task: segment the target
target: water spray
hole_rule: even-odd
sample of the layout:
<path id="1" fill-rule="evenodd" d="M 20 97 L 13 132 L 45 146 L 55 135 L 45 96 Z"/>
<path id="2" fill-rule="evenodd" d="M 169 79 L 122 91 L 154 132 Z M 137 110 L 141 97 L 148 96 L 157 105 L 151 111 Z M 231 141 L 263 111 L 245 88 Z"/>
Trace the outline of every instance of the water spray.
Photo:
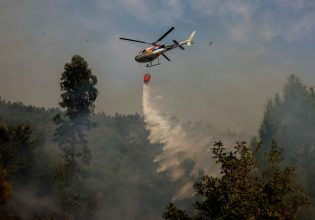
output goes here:
<path id="1" fill-rule="evenodd" d="M 215 134 L 204 132 L 205 129 L 189 128 L 186 127 L 178 121 L 171 120 L 161 113 L 163 96 L 159 95 L 159 91 L 147 84 L 143 84 L 143 111 L 146 128 L 150 132 L 149 137 L 150 143 L 154 144 L 158 143 L 163 145 L 162 153 L 158 155 L 154 158 L 154 162 L 158 164 L 157 172 L 168 172 L 172 181 L 179 181 L 182 185 L 181 187 L 174 196 L 174 199 L 181 199 L 193 196 L 193 190 L 192 186 L 200 172 L 202 170 L 209 175 L 218 176 L 220 172 L 218 166 L 212 159 L 210 148 L 214 142 L 215 138 Z M 188 171 L 184 165 L 185 161 L 192 161 L 192 166 Z"/>

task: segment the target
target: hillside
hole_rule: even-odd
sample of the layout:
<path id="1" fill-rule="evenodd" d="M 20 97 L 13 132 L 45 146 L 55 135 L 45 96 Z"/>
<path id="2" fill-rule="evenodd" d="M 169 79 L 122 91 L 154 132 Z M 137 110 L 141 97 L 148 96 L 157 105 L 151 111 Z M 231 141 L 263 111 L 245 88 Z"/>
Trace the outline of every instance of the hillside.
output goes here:
<path id="1" fill-rule="evenodd" d="M 171 201 L 180 183 L 171 181 L 167 172 L 157 173 L 157 164 L 152 161 L 162 150 L 162 144 L 149 144 L 148 137 L 149 133 L 145 128 L 144 119 L 138 114 L 129 115 L 96 113 L 92 119 L 92 128 L 89 134 L 88 141 L 92 154 L 92 162 L 88 169 L 90 174 L 85 180 L 87 187 L 93 190 L 97 196 L 97 208 L 94 213 L 96 219 L 100 216 L 110 219 L 122 218 L 127 219 L 159 219 L 167 203 Z M 56 109 L 49 109 L 27 106 L 20 102 L 13 103 L 0 99 L 0 119 L 2 123 L 13 126 L 19 123 L 27 123 L 31 125 L 35 137 L 39 143 L 34 159 L 31 178 L 28 182 L 27 187 L 15 184 L 13 192 L 13 198 L 20 203 L 28 204 L 32 207 L 36 207 L 39 203 L 29 204 L 36 200 L 52 200 L 53 207 L 46 208 L 55 210 L 60 207 L 54 196 L 54 171 L 62 159 L 57 145 L 52 142 L 55 126 L 52 119 L 60 111 Z M 214 127 L 207 123 L 201 122 L 193 123 L 185 123 L 186 128 L 191 130 L 197 129 L 210 134 L 225 134 L 225 132 L 215 131 Z M 24 190 L 33 199 L 27 200 L 14 193 L 19 192 L 22 196 Z M 191 168 L 191 163 L 186 161 L 182 166 L 188 173 Z M 185 206 L 185 199 L 178 203 Z M 228 135 L 236 137 L 236 134 L 229 133 Z M 29 188 L 33 189 L 30 193 Z"/>

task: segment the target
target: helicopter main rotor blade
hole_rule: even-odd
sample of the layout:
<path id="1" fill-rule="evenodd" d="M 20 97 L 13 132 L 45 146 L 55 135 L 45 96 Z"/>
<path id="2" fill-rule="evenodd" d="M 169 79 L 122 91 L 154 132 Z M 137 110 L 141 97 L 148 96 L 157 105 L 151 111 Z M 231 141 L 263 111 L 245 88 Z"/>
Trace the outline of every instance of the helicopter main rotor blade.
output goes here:
<path id="1" fill-rule="evenodd" d="M 129 41 L 141 43 L 147 44 L 151 45 L 151 43 L 145 42 L 143 41 L 130 39 L 126 38 L 121 38 L 121 37 L 118 39 Z"/>
<path id="2" fill-rule="evenodd" d="M 171 61 L 164 53 L 161 53 L 161 54 L 166 60 Z"/>
<path id="3" fill-rule="evenodd" d="M 158 42 L 160 41 L 170 33 L 170 32 L 174 30 L 174 27 L 171 28 L 163 35 L 156 41 L 151 44 L 154 45 Z"/>

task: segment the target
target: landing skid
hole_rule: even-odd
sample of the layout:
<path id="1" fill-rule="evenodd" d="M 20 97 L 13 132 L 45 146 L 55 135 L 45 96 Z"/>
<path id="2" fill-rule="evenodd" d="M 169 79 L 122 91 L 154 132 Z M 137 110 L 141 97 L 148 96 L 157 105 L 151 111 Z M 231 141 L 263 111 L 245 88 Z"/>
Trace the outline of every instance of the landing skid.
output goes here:
<path id="1" fill-rule="evenodd" d="M 154 64 L 153 65 L 151 61 L 149 65 L 149 63 L 145 65 L 147 66 L 145 67 L 151 67 L 156 66 L 162 64 L 159 62 L 159 58 L 158 61 L 158 63 Z"/>
<path id="2" fill-rule="evenodd" d="M 151 67 L 156 66 L 161 64 L 159 63 L 155 64 L 147 64 L 146 67 Z"/>

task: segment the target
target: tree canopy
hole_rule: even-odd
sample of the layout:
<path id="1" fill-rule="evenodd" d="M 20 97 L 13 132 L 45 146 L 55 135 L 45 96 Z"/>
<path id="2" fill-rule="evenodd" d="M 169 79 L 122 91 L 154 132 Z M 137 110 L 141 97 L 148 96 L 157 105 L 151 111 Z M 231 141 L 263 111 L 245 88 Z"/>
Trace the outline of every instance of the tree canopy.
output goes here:
<path id="1" fill-rule="evenodd" d="M 72 219 L 72 214 L 73 210 L 79 210 L 84 200 L 88 200 L 91 196 L 87 191 L 83 180 L 88 174 L 84 169 L 84 165 L 89 165 L 91 158 L 91 152 L 87 145 L 87 133 L 90 128 L 90 119 L 95 107 L 94 105 L 98 92 L 95 86 L 97 82 L 97 78 L 92 72 L 84 58 L 78 55 L 74 55 L 71 60 L 71 63 L 66 63 L 64 67 L 64 72 L 62 73 L 60 87 L 62 92 L 60 106 L 65 109 L 64 117 L 59 114 L 53 118 L 57 126 L 55 132 L 54 140 L 59 146 L 63 153 L 64 162 L 57 166 L 55 178 L 56 182 L 56 194 L 62 203 L 68 210 L 68 219 Z"/>
<path id="2" fill-rule="evenodd" d="M 55 134 L 55 141 L 64 152 L 64 156 L 65 160 L 73 161 L 76 158 L 80 158 L 82 162 L 88 164 L 90 160 L 90 152 L 87 147 L 86 132 L 90 127 L 90 117 L 94 110 L 94 105 L 98 92 L 95 86 L 97 82 L 96 76 L 92 74 L 92 72 L 84 58 L 78 55 L 74 55 L 72 58 L 71 63 L 66 63 L 64 67 L 64 72 L 62 73 L 60 87 L 62 92 L 60 106 L 65 109 L 65 114 L 66 118 L 62 118 L 59 113 L 54 119 L 57 126 Z M 81 150 L 78 148 L 81 147 Z"/>
<path id="3" fill-rule="evenodd" d="M 282 153 L 275 142 L 272 143 L 270 150 L 265 156 L 265 163 L 261 167 L 255 159 L 255 154 L 248 145 L 244 142 L 237 143 L 233 151 L 228 152 L 224 147 L 222 142 L 216 142 L 212 149 L 213 157 L 217 163 L 221 164 L 221 177 L 216 177 L 210 176 L 203 174 L 194 186 L 197 200 L 194 204 L 196 214 L 189 219 L 291 219 L 295 217 L 300 209 L 308 204 L 308 197 L 303 190 L 296 183 L 294 177 L 294 172 L 295 168 L 292 166 L 284 166 L 283 161 Z M 186 213 L 170 204 L 163 216 L 166 219 L 186 219 L 188 218 Z"/>
<path id="4" fill-rule="evenodd" d="M 278 94 L 271 98 L 267 103 L 263 119 L 259 131 L 259 138 L 262 143 L 261 152 L 268 151 L 270 146 L 268 144 L 272 139 L 276 139 L 281 146 L 283 146 L 285 159 L 288 163 L 295 165 L 297 168 L 298 181 L 305 187 L 310 194 L 311 200 L 311 205 L 308 211 L 303 214 L 307 220 L 315 218 L 315 203 L 314 205 L 315 193 L 314 186 L 315 176 L 314 172 L 315 166 L 315 111 L 315 93 L 313 87 L 309 87 L 301 81 L 302 80 L 295 75 L 290 75 L 282 91 L 282 94 Z M 258 155 L 261 159 L 262 154 Z"/>
<path id="5" fill-rule="evenodd" d="M 293 161 L 298 149 L 306 152 L 315 146 L 315 136 L 313 135 L 315 132 L 315 93 L 312 87 L 307 87 L 296 75 L 291 75 L 283 89 L 283 94 L 281 95 L 277 94 L 267 102 L 267 104 L 262 122 L 259 131 L 259 137 L 262 142 L 262 147 L 264 150 L 268 150 L 268 144 L 275 138 L 281 146 L 285 146 L 285 154 L 287 159 Z"/>

